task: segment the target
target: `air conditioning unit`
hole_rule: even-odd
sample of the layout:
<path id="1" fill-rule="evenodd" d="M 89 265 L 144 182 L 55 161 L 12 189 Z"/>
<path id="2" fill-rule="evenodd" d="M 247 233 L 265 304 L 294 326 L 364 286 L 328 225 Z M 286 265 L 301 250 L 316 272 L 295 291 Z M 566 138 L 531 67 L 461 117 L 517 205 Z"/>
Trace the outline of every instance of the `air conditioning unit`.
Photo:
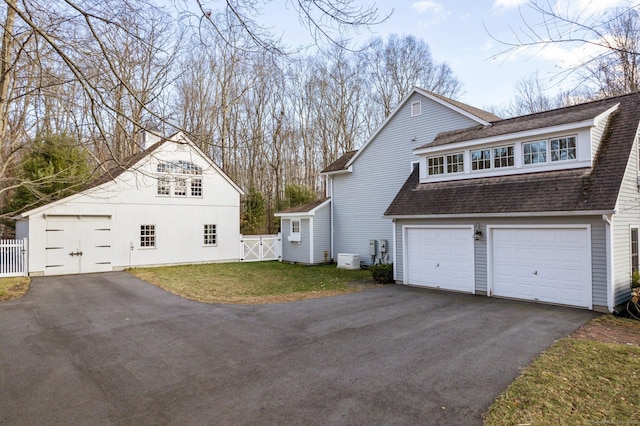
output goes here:
<path id="1" fill-rule="evenodd" d="M 360 260 L 359 255 L 355 254 L 339 253 L 338 258 L 337 267 L 343 269 L 350 269 L 355 270 L 360 269 Z"/>

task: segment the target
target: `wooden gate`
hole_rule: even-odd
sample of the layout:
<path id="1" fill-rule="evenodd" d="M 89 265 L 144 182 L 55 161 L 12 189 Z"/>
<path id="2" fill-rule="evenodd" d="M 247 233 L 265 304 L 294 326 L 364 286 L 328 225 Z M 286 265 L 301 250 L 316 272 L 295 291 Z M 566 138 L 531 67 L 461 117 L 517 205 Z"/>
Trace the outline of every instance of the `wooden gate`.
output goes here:
<path id="1" fill-rule="evenodd" d="M 27 239 L 9 240 L 0 240 L 0 277 L 10 277 L 27 276 L 27 265 L 26 261 L 27 245 Z"/>
<path id="2" fill-rule="evenodd" d="M 279 260 L 281 255 L 281 238 L 279 233 L 274 235 L 241 235 L 241 261 L 262 261 Z"/>

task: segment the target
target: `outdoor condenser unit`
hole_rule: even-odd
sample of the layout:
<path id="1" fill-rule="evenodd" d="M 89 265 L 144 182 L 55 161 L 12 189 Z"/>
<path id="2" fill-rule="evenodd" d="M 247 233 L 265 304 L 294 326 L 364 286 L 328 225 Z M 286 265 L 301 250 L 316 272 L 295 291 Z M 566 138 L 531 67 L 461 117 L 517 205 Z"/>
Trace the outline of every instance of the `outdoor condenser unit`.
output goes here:
<path id="1" fill-rule="evenodd" d="M 353 254 L 339 253 L 338 258 L 337 267 L 343 269 L 354 269 L 352 270 L 360 269 L 360 260 L 359 255 Z"/>

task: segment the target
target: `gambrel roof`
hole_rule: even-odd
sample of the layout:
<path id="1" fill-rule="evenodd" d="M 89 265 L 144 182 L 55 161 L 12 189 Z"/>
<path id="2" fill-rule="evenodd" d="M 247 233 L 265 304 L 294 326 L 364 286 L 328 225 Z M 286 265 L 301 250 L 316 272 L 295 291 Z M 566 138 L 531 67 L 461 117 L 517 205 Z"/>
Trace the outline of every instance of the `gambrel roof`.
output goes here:
<path id="1" fill-rule="evenodd" d="M 640 92 L 496 122 L 489 126 L 478 126 L 454 132 L 445 132 L 436 137 L 434 145 L 478 139 L 491 134 L 505 134 L 526 129 L 543 128 L 557 124 L 585 120 L 618 106 L 608 119 L 599 149 L 591 167 L 568 170 L 559 170 L 503 176 L 482 177 L 460 180 L 420 183 L 417 169 L 412 173 L 384 214 L 388 217 L 401 217 L 435 215 L 452 215 L 572 212 L 576 214 L 591 212 L 601 213 L 614 211 L 640 121 Z"/>

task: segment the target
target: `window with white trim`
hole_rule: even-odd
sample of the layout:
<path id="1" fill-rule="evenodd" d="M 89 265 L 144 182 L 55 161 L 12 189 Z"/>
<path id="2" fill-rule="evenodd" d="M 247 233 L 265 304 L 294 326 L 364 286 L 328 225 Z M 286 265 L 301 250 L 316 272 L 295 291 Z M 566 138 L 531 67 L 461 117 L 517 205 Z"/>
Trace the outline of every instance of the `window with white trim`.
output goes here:
<path id="1" fill-rule="evenodd" d="M 557 161 L 576 160 L 576 139 L 574 135 L 569 137 L 564 137 L 560 138 L 550 139 L 550 153 L 551 161 Z"/>
<path id="2" fill-rule="evenodd" d="M 291 220 L 291 234 L 300 233 L 300 220 L 294 219 L 295 220 Z"/>
<path id="3" fill-rule="evenodd" d="M 191 196 L 194 197 L 202 197 L 203 195 L 203 188 L 202 179 L 200 178 L 192 178 L 190 182 Z"/>
<path id="4" fill-rule="evenodd" d="M 478 150 L 471 151 L 471 170 L 483 170 L 491 168 L 491 149 L 484 149 Z"/>
<path id="5" fill-rule="evenodd" d="M 514 166 L 514 145 L 507 145 L 493 148 L 494 168 L 510 167 Z"/>
<path id="6" fill-rule="evenodd" d="M 525 143 L 522 144 L 523 152 L 523 163 L 526 165 L 532 164 L 547 163 L 547 140 L 542 141 L 538 141 Z"/>
<path id="7" fill-rule="evenodd" d="M 413 117 L 422 115 L 421 114 L 421 101 L 416 101 L 418 102 L 413 102 L 411 105 L 411 116 Z"/>
<path id="8" fill-rule="evenodd" d="M 185 178 L 175 178 L 174 195 L 174 196 L 183 197 L 187 196 L 187 179 Z"/>
<path id="9" fill-rule="evenodd" d="M 428 165 L 428 173 L 430 176 L 435 175 L 439 175 L 444 174 L 444 156 L 438 156 L 434 157 L 430 157 L 427 159 Z"/>
<path id="10" fill-rule="evenodd" d="M 140 247 L 145 248 L 156 248 L 156 240 L 155 225 L 140 225 Z"/>
<path id="11" fill-rule="evenodd" d="M 452 154 L 446 155 L 446 159 L 447 173 L 451 174 L 456 173 L 460 173 L 464 172 L 464 153 L 456 153 Z"/>
<path id="12" fill-rule="evenodd" d="M 212 246 L 217 245 L 217 238 L 216 225 L 214 224 L 205 224 L 204 227 L 204 235 L 203 233 L 204 241 L 204 245 L 207 246 Z"/>
<path id="13" fill-rule="evenodd" d="M 157 191 L 157 195 L 169 196 L 171 191 L 171 181 L 170 177 L 166 176 L 160 176 L 159 178 L 158 176 Z"/>
<path id="14" fill-rule="evenodd" d="M 301 240 L 301 220 L 299 219 L 290 219 L 290 234 L 288 237 L 288 241 L 295 242 L 300 242 Z"/>

